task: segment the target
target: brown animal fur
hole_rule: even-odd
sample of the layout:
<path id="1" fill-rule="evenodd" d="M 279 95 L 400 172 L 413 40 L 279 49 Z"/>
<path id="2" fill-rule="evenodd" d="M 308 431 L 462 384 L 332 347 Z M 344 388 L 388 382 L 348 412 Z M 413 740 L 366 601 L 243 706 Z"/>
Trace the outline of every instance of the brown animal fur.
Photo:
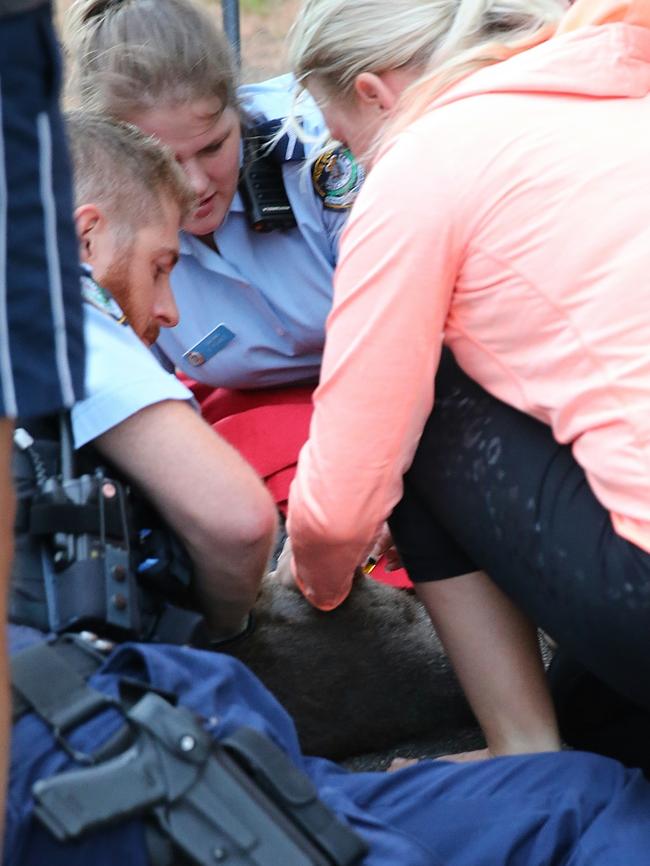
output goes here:
<path id="1" fill-rule="evenodd" d="M 336 759 L 394 747 L 404 741 L 427 737 L 427 755 L 451 751 L 458 737 L 461 749 L 466 746 L 468 729 L 475 737 L 476 725 L 427 614 L 412 594 L 366 579 L 357 579 L 350 597 L 335 611 L 324 613 L 312 608 L 298 592 L 266 579 L 256 608 L 257 626 L 253 634 L 227 650 L 248 665 L 262 680 L 294 718 L 304 751 Z"/>

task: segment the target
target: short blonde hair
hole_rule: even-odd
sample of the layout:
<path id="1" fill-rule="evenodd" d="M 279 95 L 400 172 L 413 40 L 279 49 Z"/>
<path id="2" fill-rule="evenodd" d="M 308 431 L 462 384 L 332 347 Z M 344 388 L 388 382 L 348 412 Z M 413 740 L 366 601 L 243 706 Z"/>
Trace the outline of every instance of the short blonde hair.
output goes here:
<path id="1" fill-rule="evenodd" d="M 68 11 L 64 26 L 64 41 L 71 67 L 67 96 L 70 102 L 92 111 L 106 113 L 123 120 L 133 120 L 136 115 L 162 105 L 174 105 L 218 96 L 223 106 L 237 107 L 237 67 L 229 44 L 206 9 L 191 0 L 75 0 Z"/>
<path id="2" fill-rule="evenodd" d="M 116 235 L 131 236 L 141 227 L 156 222 L 164 200 L 172 200 L 179 208 L 182 221 L 195 206 L 195 196 L 173 154 L 156 139 L 145 135 L 132 125 L 113 120 L 103 115 L 82 110 L 67 112 L 65 119 L 74 172 L 75 206 L 91 203 L 101 205 L 115 225 Z"/>

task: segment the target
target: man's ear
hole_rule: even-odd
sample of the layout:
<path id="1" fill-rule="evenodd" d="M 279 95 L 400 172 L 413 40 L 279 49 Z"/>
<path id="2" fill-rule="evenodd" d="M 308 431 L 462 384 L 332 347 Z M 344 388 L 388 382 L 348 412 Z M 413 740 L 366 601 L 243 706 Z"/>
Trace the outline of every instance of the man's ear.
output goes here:
<path id="1" fill-rule="evenodd" d="M 354 84 L 354 88 L 356 95 L 360 102 L 381 112 L 390 111 L 394 106 L 397 100 L 397 95 L 389 84 L 382 75 L 366 72 L 362 72 L 356 78 Z"/>
<path id="2" fill-rule="evenodd" d="M 80 258 L 82 262 L 92 265 L 96 257 L 97 252 L 96 247 L 97 235 L 101 230 L 103 221 L 103 217 L 101 212 L 97 206 L 93 204 L 84 204 L 75 209 L 74 215 L 76 230 L 80 248 Z"/>

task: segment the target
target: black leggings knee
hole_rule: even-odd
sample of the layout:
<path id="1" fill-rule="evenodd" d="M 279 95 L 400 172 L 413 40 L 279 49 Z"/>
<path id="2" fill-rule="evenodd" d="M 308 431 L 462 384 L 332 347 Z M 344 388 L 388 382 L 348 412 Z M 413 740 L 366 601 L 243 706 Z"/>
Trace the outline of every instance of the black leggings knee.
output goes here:
<path id="1" fill-rule="evenodd" d="M 404 495 L 389 520 L 396 544 L 414 582 L 440 579 L 482 569 L 571 655 L 629 697 L 650 705 L 650 555 L 615 534 L 609 514 L 597 501 L 569 447 L 557 444 L 549 427 L 493 398 L 462 372 L 449 352 L 444 352 L 436 382 L 436 404 L 424 430 L 414 461 L 404 480 Z"/>

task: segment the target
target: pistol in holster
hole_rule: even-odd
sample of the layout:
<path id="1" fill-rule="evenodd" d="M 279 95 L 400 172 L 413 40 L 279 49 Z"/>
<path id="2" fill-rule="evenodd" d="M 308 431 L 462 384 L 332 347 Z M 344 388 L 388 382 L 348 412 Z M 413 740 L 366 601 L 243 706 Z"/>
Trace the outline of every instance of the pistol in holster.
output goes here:
<path id="1" fill-rule="evenodd" d="M 70 771 L 34 784 L 35 816 L 62 842 L 75 840 L 85 833 L 136 816 L 152 816 L 160 830 L 191 863 L 206 866 L 222 862 L 232 866 L 270 866 L 275 863 L 290 866 L 352 866 L 360 861 L 367 849 L 365 843 L 321 803 L 311 783 L 270 740 L 252 729 L 240 728 L 230 737 L 216 744 L 191 713 L 184 707 L 174 707 L 157 694 L 148 693 L 127 713 L 127 721 L 133 732 L 133 745 L 118 756 L 96 766 Z"/>

